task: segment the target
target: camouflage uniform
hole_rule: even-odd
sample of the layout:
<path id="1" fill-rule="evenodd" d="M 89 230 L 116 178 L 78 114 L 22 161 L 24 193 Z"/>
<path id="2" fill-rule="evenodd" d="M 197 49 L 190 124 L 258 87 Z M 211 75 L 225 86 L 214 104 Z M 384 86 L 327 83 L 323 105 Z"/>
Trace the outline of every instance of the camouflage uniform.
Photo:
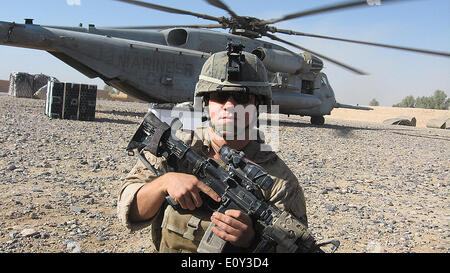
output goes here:
<path id="1" fill-rule="evenodd" d="M 203 206 L 193 211 L 185 210 L 175 210 L 170 206 L 164 204 L 153 218 L 143 222 L 131 222 L 128 217 L 132 202 L 139 189 L 147 183 L 151 183 L 157 176 L 153 171 L 146 168 L 139 160 L 127 177 L 120 191 L 118 203 L 118 216 L 123 224 L 132 231 L 138 230 L 151 225 L 153 242 L 158 251 L 174 253 L 181 252 L 196 252 L 199 243 L 205 231 L 209 225 L 212 212 Z M 250 141 L 243 151 L 249 159 L 263 167 L 275 181 L 274 185 L 268 190 L 261 193 L 262 197 L 267 201 L 282 210 L 286 210 L 307 226 L 306 208 L 304 195 L 296 177 L 279 157 L 273 152 L 260 151 L 260 143 L 256 141 Z M 194 151 L 206 158 L 212 148 L 208 129 L 203 127 L 193 131 L 178 131 L 176 136 L 191 146 Z M 152 165 L 163 173 L 168 172 L 167 162 L 162 158 L 157 158 L 147 152 L 145 156 Z M 185 172 L 188 167 L 178 164 L 178 172 Z M 284 252 L 283 249 L 277 249 L 276 252 Z M 245 249 L 238 249 L 239 252 L 245 252 Z"/>

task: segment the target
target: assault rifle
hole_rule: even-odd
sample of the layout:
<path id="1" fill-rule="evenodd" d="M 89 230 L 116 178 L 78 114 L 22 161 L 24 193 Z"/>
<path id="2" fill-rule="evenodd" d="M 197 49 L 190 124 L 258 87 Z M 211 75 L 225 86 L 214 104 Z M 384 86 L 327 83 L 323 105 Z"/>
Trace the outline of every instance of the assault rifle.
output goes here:
<path id="1" fill-rule="evenodd" d="M 339 241 L 333 241 L 317 244 L 315 240 L 304 224 L 286 211 L 282 211 L 257 197 L 253 192 L 258 188 L 268 190 L 274 181 L 261 167 L 246 159 L 244 154 L 224 145 L 219 151 L 222 161 L 226 164 L 226 168 L 213 159 L 209 158 L 204 158 L 196 153 L 185 143 L 174 136 L 170 126 L 157 118 L 153 113 L 148 112 L 139 128 L 128 145 L 127 150 L 130 156 L 134 154 L 133 150 L 137 149 L 139 157 L 148 168 L 152 169 L 158 174 L 157 170 L 143 157 L 143 151 L 147 151 L 156 156 L 166 158 L 168 163 L 174 160 L 187 161 L 192 168 L 191 173 L 217 193 L 222 198 L 217 210 L 223 213 L 229 209 L 241 210 L 253 218 L 257 239 L 252 251 L 256 253 L 267 252 L 276 245 L 280 245 L 288 252 L 294 253 L 313 252 L 323 252 L 320 247 L 327 244 L 332 244 L 334 252 L 339 245 Z M 205 253 L 216 253 L 222 251 L 227 242 L 212 233 L 212 222 L 201 241 L 197 251 Z M 166 198 L 172 206 L 177 206 L 176 202 L 168 196 Z"/>

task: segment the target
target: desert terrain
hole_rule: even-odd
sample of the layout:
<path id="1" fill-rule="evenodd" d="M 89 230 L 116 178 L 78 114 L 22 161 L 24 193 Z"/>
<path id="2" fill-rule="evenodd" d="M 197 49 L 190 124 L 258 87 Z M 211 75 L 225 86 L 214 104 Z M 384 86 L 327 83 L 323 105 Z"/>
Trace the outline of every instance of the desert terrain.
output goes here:
<path id="1" fill-rule="evenodd" d="M 337 252 L 344 253 L 386 252 L 391 253 L 418 252 L 448 253 L 450 249 L 449 234 L 450 130 L 425 128 L 427 119 L 450 115 L 450 111 L 375 107 L 374 111 L 335 109 L 322 126 L 310 125 L 308 117 L 280 115 L 280 139 L 279 155 L 297 176 L 306 198 L 309 228 L 319 242 L 331 239 L 340 239 L 341 245 Z M 119 222 L 116 215 L 117 195 L 124 178 L 138 159 L 128 156 L 125 149 L 147 110 L 147 103 L 98 100 L 95 122 L 51 119 L 44 115 L 45 100 L 15 98 L 3 93 L 0 97 L 0 205 L 0 253 L 69 253 L 73 252 L 94 253 L 110 252 L 121 253 L 153 252 L 150 229 L 129 233 Z M 417 127 L 381 124 L 383 120 L 403 115 L 416 116 Z"/>
<path id="2" fill-rule="evenodd" d="M 369 122 L 378 123 L 382 124 L 385 120 L 393 118 L 402 117 L 416 117 L 416 127 L 426 127 L 428 121 L 432 119 L 439 119 L 445 117 L 450 118 L 449 110 L 436 110 L 432 109 L 410 108 L 389 107 L 377 106 L 369 106 L 374 109 L 369 111 L 361 110 L 356 110 L 340 108 L 334 108 L 330 116 L 328 116 L 328 120 L 332 119 L 336 119 L 354 121 L 362 121 Z M 450 127 L 448 124 L 446 128 Z"/>

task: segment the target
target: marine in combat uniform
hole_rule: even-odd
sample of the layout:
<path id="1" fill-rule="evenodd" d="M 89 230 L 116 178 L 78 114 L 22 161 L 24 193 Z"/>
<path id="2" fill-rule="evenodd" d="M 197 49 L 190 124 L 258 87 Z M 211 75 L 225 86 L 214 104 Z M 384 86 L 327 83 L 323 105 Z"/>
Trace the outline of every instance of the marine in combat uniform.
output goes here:
<path id="1" fill-rule="evenodd" d="M 188 178 L 191 182 L 191 177 L 181 176 L 182 173 L 189 174 L 189 167 L 177 162 L 173 169 L 164 158 L 158 158 L 146 151 L 145 156 L 150 163 L 162 176 L 149 169 L 139 160 L 126 178 L 119 194 L 117 212 L 120 220 L 131 232 L 151 226 L 153 243 L 158 251 L 165 253 L 197 252 L 197 248 L 211 220 L 223 229 L 213 233 L 230 242 L 223 252 L 248 252 L 258 238 L 249 216 L 235 211 L 228 211 L 223 214 L 212 213 L 208 206 L 214 196 L 199 185 L 203 183 L 194 180 L 194 186 L 190 188 L 191 192 L 181 196 L 175 194 L 177 189 L 165 187 L 163 191 L 148 200 L 144 193 L 155 193 L 163 187 L 148 184 L 158 180 L 160 184 L 170 184 L 173 173 L 178 174 L 180 178 Z M 306 207 L 304 195 L 296 177 L 281 159 L 272 151 L 262 151 L 261 147 L 262 141 L 249 139 L 239 140 L 228 140 L 228 127 L 223 125 L 231 122 L 225 116 L 231 107 L 239 104 L 270 105 L 271 91 L 267 78 L 265 67 L 255 55 L 243 51 L 246 60 L 242 65 L 242 79 L 232 81 L 228 80 L 226 67 L 229 57 L 226 52 L 219 52 L 211 56 L 204 64 L 195 92 L 195 97 L 202 97 L 204 105 L 209 107 L 210 126 L 197 128 L 193 131 L 178 130 L 175 135 L 190 146 L 199 155 L 221 161 L 217 151 L 224 143 L 232 148 L 243 151 L 248 159 L 263 167 L 274 180 L 274 184 L 267 190 L 260 190 L 257 194 L 272 205 L 287 211 L 307 225 Z M 168 194 L 182 205 L 182 208 L 175 209 L 161 199 L 161 194 Z M 234 127 L 235 131 L 246 131 L 252 122 L 246 120 L 244 130 Z M 210 196 L 202 195 L 202 201 L 198 201 L 198 192 L 205 192 Z M 278 247 L 272 251 L 286 252 Z M 153 186 L 152 192 L 146 190 Z"/>

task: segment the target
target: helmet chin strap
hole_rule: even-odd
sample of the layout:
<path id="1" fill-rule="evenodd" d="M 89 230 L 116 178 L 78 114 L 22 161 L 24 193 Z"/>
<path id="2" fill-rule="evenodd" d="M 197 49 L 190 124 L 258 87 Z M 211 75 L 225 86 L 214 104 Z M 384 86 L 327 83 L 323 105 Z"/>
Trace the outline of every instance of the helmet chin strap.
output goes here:
<path id="1" fill-rule="evenodd" d="M 231 126 L 220 126 L 214 125 L 211 121 L 211 119 L 209 119 L 209 127 L 211 127 L 216 135 L 220 136 L 225 138 L 223 139 L 227 140 L 224 136 L 224 132 L 228 132 L 233 134 L 233 140 L 242 140 L 246 139 L 244 135 L 248 133 L 249 129 L 256 127 L 257 129 L 258 122 L 258 118 L 253 118 L 253 119 L 249 124 L 244 127 L 239 127 L 235 125 Z M 237 137 L 239 136 L 244 136 L 242 139 Z"/>
<path id="2" fill-rule="evenodd" d="M 250 125 L 245 126 L 247 127 L 241 128 L 237 126 L 217 126 L 211 123 L 210 119 L 209 121 L 209 125 L 217 135 L 222 136 L 223 136 L 224 131 L 225 133 L 227 132 L 232 133 L 235 139 L 233 140 L 237 139 L 237 136 L 241 135 L 247 131 L 250 127 Z"/>

